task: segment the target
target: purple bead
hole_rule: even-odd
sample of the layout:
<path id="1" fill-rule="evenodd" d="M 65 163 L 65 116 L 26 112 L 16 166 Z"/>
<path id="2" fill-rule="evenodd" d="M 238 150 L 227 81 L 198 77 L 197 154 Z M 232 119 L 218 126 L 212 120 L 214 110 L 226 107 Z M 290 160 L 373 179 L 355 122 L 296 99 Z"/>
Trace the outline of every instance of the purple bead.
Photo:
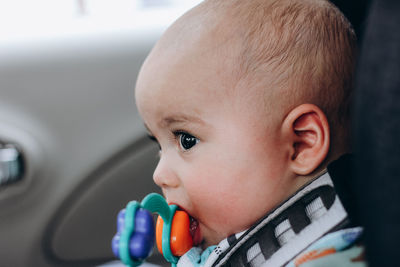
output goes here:
<path id="1" fill-rule="evenodd" d="M 112 250 L 114 255 L 118 258 L 119 258 L 119 248 L 120 234 L 118 233 L 113 237 L 112 242 Z"/>
<path id="2" fill-rule="evenodd" d="M 135 230 L 131 237 L 130 242 L 129 249 L 130 247 L 130 253 L 132 257 L 138 260 L 142 260 L 146 258 L 151 254 L 154 244 L 155 236 L 154 223 L 152 215 L 149 211 L 142 209 L 138 209 L 136 213 L 135 220 Z"/>
<path id="3" fill-rule="evenodd" d="M 125 217 L 125 209 L 123 209 L 118 213 L 117 220 L 117 232 L 114 236 L 112 240 L 112 250 L 114 255 L 118 258 L 119 258 L 119 245 L 120 237 L 124 227 Z"/>
<path id="4" fill-rule="evenodd" d="M 124 227 L 125 221 L 125 213 L 126 209 L 122 209 L 118 214 L 117 221 L 117 232 L 120 233 L 121 233 Z"/>

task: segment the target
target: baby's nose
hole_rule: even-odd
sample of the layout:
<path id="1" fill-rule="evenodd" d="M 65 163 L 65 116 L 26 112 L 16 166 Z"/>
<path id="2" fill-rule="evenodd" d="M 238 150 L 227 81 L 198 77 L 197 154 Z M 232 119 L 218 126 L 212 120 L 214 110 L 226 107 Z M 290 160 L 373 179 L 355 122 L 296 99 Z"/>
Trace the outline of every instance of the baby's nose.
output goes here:
<path id="1" fill-rule="evenodd" d="M 179 185 L 179 180 L 177 176 L 170 166 L 166 162 L 165 160 L 161 159 L 160 160 L 153 174 L 153 179 L 156 184 L 161 188 L 169 188 L 178 187 Z"/>

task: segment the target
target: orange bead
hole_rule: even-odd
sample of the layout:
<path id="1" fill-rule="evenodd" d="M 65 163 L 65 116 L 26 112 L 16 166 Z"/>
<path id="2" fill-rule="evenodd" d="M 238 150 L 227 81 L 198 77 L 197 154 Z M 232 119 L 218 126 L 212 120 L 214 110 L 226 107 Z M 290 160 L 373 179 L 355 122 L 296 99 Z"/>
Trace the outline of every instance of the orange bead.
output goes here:
<path id="1" fill-rule="evenodd" d="M 156 224 L 156 244 L 158 249 L 161 254 L 163 254 L 162 249 L 162 234 L 163 224 L 163 220 L 161 216 L 158 216 Z"/>
<path id="2" fill-rule="evenodd" d="M 171 230 L 171 236 L 170 241 L 171 251 L 174 256 L 181 256 L 187 252 L 193 245 L 193 240 L 190 234 L 190 219 L 187 213 L 183 211 L 176 211 L 173 218 Z M 157 247 L 162 255 L 162 236 L 163 220 L 160 215 L 158 217 L 156 227 L 156 239 Z"/>

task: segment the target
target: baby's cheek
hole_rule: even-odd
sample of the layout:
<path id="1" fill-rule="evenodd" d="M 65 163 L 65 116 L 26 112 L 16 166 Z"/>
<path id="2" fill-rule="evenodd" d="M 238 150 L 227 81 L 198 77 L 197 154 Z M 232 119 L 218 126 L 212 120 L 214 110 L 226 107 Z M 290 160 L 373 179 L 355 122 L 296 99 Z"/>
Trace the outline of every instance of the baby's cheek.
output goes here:
<path id="1" fill-rule="evenodd" d="M 221 188 L 215 187 L 202 192 L 192 195 L 192 202 L 195 207 L 199 220 L 213 231 L 221 233 L 222 232 L 229 232 L 231 227 L 234 226 L 235 222 L 236 213 L 237 209 L 235 205 L 235 201 L 232 201 L 224 198 L 224 192 L 221 192 Z"/>

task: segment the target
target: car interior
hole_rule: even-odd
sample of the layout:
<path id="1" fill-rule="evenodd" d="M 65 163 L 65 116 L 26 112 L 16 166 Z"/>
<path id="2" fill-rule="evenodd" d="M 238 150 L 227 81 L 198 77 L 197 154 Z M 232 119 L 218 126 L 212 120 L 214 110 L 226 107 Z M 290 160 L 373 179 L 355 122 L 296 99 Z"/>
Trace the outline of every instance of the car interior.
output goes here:
<path id="1" fill-rule="evenodd" d="M 158 160 L 158 146 L 149 139 L 135 106 L 134 90 L 137 74 L 146 56 L 159 37 L 171 23 L 201 0 L 73 0 L 53 1 L 45 0 L 29 1 L 19 0 L 0 3 L 0 266 L 122 266 L 112 254 L 111 240 L 116 231 L 116 218 L 119 211 L 132 199 L 140 200 L 151 192 L 161 192 L 152 180 L 152 174 Z M 400 6 L 397 1 L 372 1 L 333 1 L 352 22 L 359 37 L 360 51 L 355 100 L 354 152 L 359 156 L 355 168 L 358 177 L 348 185 L 355 188 L 354 199 L 360 210 L 359 219 L 367 229 L 365 238 L 370 266 L 394 266 L 400 236 L 399 181 L 399 144 L 400 112 L 399 108 L 400 46 L 399 16 Z M 156 250 L 147 262 L 163 266 L 169 266 Z M 370 216 L 378 213 L 383 216 Z M 380 186 L 376 187 L 378 177 Z"/>
<path id="2" fill-rule="evenodd" d="M 146 55 L 168 25 L 184 12 L 200 1 L 71 1 L 68 6 L 65 1 L 59 6 L 46 1 L 39 1 L 28 10 L 29 1 L 12 1 L 1 8 L 9 17 L 3 16 L 0 29 L 0 236 L 0 266 L 94 266 L 114 259 L 111 249 L 111 239 L 116 230 L 116 214 L 132 199 L 142 199 L 148 192 L 160 192 L 152 180 L 152 173 L 156 163 L 158 147 L 150 141 L 134 104 L 134 90 L 137 73 Z M 148 261 L 162 263 L 160 256 L 156 254 Z M 17 12 L 22 6 L 26 16 L 18 16 Z"/>

